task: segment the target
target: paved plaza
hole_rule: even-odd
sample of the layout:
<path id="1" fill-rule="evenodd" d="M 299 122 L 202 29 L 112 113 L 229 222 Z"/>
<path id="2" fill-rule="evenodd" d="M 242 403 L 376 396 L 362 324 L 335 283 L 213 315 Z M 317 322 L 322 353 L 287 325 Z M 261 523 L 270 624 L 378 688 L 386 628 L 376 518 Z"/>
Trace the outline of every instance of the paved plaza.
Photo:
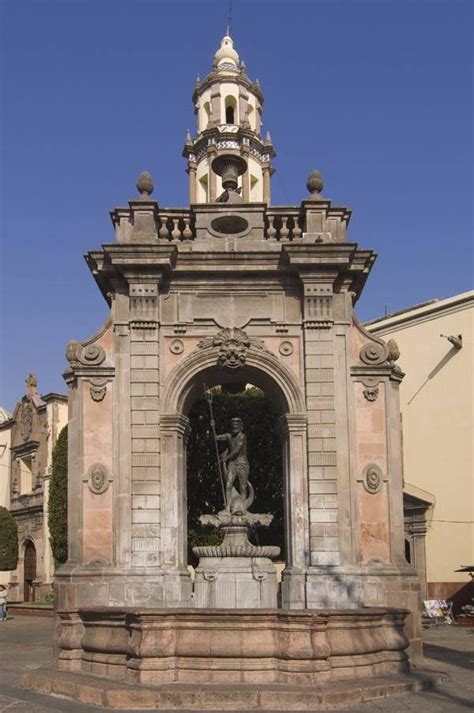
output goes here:
<path id="1" fill-rule="evenodd" d="M 381 702 L 342 709 L 356 713 L 399 713 L 403 712 L 430 713 L 446 712 L 461 713 L 474 709 L 474 630 L 455 627 L 441 627 L 424 631 L 425 651 L 428 666 L 433 669 L 446 672 L 449 676 L 449 682 L 439 690 L 385 699 Z M 0 713 L 46 713 L 50 712 L 81 713 L 103 710 L 96 707 L 50 697 L 22 689 L 19 678 L 24 671 L 47 663 L 52 654 L 51 643 L 53 621 L 49 618 L 15 615 L 0 625 L 0 650 L 2 654 L 0 672 Z"/>

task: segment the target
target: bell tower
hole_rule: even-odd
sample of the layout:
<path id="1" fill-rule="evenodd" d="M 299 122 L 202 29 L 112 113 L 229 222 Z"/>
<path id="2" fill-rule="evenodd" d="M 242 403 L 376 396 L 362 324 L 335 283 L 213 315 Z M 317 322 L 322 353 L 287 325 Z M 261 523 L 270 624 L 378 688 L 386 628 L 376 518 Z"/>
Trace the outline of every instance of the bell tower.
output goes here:
<path id="1" fill-rule="evenodd" d="M 275 154 L 269 131 L 263 140 L 261 133 L 264 98 L 258 80 L 254 82 L 247 76 L 245 64 L 240 60 L 228 30 L 214 56 L 211 71 L 202 82 L 198 76 L 193 96 L 196 119 L 196 134 L 194 138 L 187 132 L 183 155 L 187 160 L 187 172 L 189 176 L 189 204 L 216 202 L 226 191 L 225 184 L 229 171 L 224 168 L 230 161 L 237 184 L 236 192 L 245 203 L 253 202 L 270 204 L 270 178 L 274 170 L 271 162 Z"/>

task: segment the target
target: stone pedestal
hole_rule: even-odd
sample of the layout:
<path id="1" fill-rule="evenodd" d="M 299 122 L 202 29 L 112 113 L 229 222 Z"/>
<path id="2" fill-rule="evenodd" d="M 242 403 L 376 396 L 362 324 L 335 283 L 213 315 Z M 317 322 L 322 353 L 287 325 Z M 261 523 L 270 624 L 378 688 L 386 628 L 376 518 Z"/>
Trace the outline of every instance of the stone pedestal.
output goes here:
<path id="1" fill-rule="evenodd" d="M 261 515 L 245 512 L 237 515 L 224 510 L 216 516 L 210 515 L 201 516 L 201 522 L 222 528 L 224 537 L 222 543 L 216 546 L 202 546 L 193 548 L 194 554 L 200 558 L 196 573 L 194 597 L 194 605 L 199 608 L 223 608 L 227 609 L 242 608 L 260 609 L 265 608 L 276 608 L 278 604 L 278 586 L 275 567 L 270 558 L 279 556 L 280 547 L 252 545 L 248 538 L 249 523 L 270 524 L 272 515 Z"/>
<path id="2" fill-rule="evenodd" d="M 241 608 L 249 608 L 256 609 L 277 607 L 278 586 L 275 566 L 268 557 L 256 557 L 252 558 L 244 557 L 202 557 L 196 570 L 194 597 L 195 606 L 199 608 L 224 608 L 228 609 Z"/>

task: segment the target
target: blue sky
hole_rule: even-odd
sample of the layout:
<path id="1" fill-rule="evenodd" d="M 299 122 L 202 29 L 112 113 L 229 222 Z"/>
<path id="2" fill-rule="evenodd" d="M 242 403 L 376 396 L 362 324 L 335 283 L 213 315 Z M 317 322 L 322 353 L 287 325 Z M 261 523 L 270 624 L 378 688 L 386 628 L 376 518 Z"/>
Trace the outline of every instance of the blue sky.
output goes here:
<path id="1" fill-rule="evenodd" d="M 114 239 L 108 211 L 134 197 L 136 176 L 145 167 L 154 175 L 156 200 L 162 205 L 187 205 L 187 178 L 181 153 L 186 129 L 195 127 L 191 98 L 196 74 L 206 75 L 227 23 L 228 0 L 93 0 L 3 0 L 0 4 L 2 35 L 1 113 L 2 117 L 1 200 L 1 328 L 0 403 L 10 409 L 24 392 L 24 380 L 30 370 L 37 372 L 41 392 L 66 391 L 62 375 L 67 340 L 86 338 L 100 326 L 108 311 L 81 255 Z M 379 255 L 356 311 L 364 320 L 435 297 L 444 298 L 472 288 L 472 3 L 468 0 L 233 0 L 232 35 L 252 79 L 259 77 L 265 96 L 264 128 L 270 130 L 277 153 L 272 188 L 273 204 L 298 204 L 306 192 L 305 183 L 311 168 L 320 168 L 325 180 L 324 195 L 353 209 L 349 238 Z"/>

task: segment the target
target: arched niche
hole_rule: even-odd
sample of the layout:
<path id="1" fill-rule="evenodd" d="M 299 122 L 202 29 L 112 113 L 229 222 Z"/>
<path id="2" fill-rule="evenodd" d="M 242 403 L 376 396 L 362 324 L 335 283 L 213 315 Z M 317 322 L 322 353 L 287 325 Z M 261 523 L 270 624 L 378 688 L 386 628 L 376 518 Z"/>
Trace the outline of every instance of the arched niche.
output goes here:
<path id="1" fill-rule="evenodd" d="M 205 388 L 239 382 L 247 382 L 259 387 L 276 403 L 280 413 L 280 434 L 283 451 L 283 458 L 286 558 L 286 577 L 293 572 L 301 573 L 308 567 L 309 546 L 307 459 L 307 423 L 303 395 L 295 376 L 276 356 L 264 349 L 252 348 L 247 351 L 244 366 L 235 370 L 226 369 L 218 364 L 219 348 L 197 349 L 173 369 L 166 380 L 163 392 L 163 410 L 160 417 L 162 502 L 162 553 L 164 566 L 184 571 L 187 560 L 186 503 L 186 445 L 189 428 L 188 413 L 193 403 L 202 396 Z"/>

